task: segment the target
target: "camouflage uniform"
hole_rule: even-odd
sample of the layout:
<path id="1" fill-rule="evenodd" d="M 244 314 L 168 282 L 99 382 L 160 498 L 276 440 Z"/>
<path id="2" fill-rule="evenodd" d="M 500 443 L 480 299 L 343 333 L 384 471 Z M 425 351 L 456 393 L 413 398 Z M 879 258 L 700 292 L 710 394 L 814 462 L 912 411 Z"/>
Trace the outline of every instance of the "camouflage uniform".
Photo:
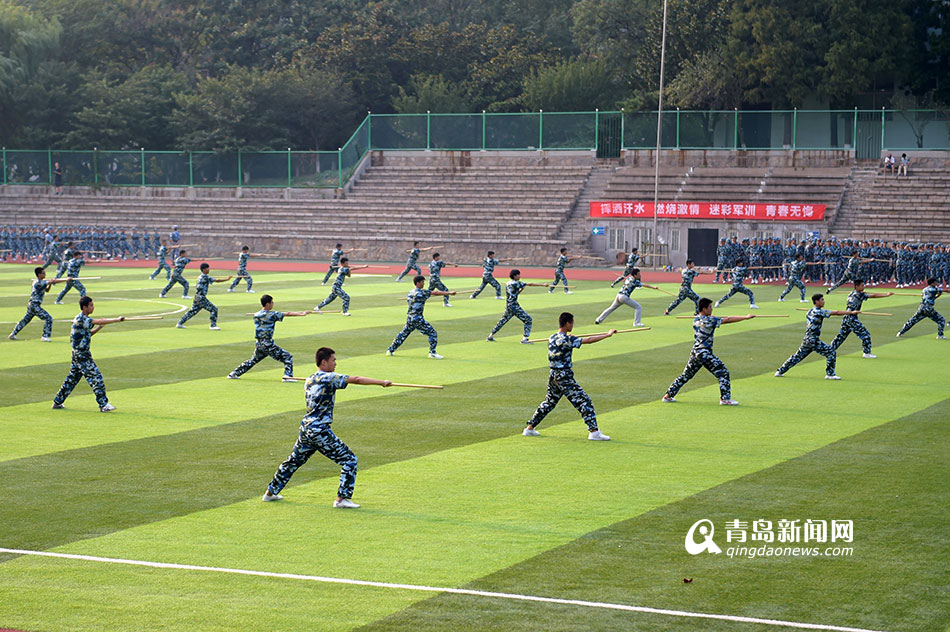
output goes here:
<path id="1" fill-rule="evenodd" d="M 155 271 L 150 276 L 150 280 L 153 280 L 162 270 L 166 270 L 166 280 L 170 280 L 171 269 L 166 260 L 168 250 L 166 246 L 162 245 L 157 250 L 158 265 Z"/>
<path id="2" fill-rule="evenodd" d="M 71 281 L 67 281 L 64 288 L 57 297 L 56 301 L 60 302 L 65 295 L 72 287 L 76 287 L 79 292 L 81 298 L 87 295 L 84 285 L 77 279 Z M 70 260 L 67 269 L 66 277 L 78 277 L 81 267 L 85 264 L 85 260 L 81 257 L 75 257 Z"/>
<path id="3" fill-rule="evenodd" d="M 837 350 L 852 332 L 859 337 L 862 343 L 863 353 L 870 354 L 872 348 L 870 335 L 866 327 L 860 321 L 856 315 L 848 315 L 843 318 L 841 327 L 838 333 L 832 342 L 831 347 Z M 861 310 L 863 302 L 869 298 L 866 292 L 854 290 L 848 296 L 846 309 L 850 311 L 857 311 Z"/>
<path id="4" fill-rule="evenodd" d="M 228 290 L 233 290 L 239 283 L 242 279 L 246 280 L 247 286 L 247 291 L 251 290 L 254 281 L 247 271 L 247 265 L 250 254 L 242 252 L 239 256 L 237 273 Z"/>
<path id="5" fill-rule="evenodd" d="M 407 300 L 409 305 L 406 323 L 402 331 L 398 333 L 388 350 L 392 353 L 401 346 L 410 333 L 414 330 L 418 330 L 424 335 L 428 336 L 430 353 L 435 353 L 438 339 L 436 330 L 424 318 L 424 308 L 426 300 L 431 296 L 431 290 L 415 288 L 408 295 Z"/>
<path id="6" fill-rule="evenodd" d="M 512 317 L 516 317 L 524 323 L 524 338 L 529 338 L 533 322 L 531 318 L 518 303 L 518 297 L 521 291 L 526 287 L 526 282 L 511 280 L 506 283 L 506 308 L 503 315 L 491 331 L 492 336 L 500 330 Z"/>
<path id="7" fill-rule="evenodd" d="M 497 259 L 490 257 L 486 257 L 483 261 L 483 269 L 482 282 L 479 288 L 472 294 L 471 298 L 476 298 L 487 285 L 491 285 L 496 290 L 496 297 L 501 298 L 501 287 L 497 280 L 492 275 L 495 266 L 501 263 Z"/>
<path id="8" fill-rule="evenodd" d="M 218 314 L 218 308 L 206 298 L 209 286 L 216 281 L 212 276 L 202 272 L 196 284 L 196 291 L 192 306 L 180 319 L 178 324 L 182 325 L 198 313 L 202 309 L 207 310 L 210 314 L 210 326 L 215 328 Z"/>
<path id="9" fill-rule="evenodd" d="M 54 398 L 54 404 L 62 405 L 74 389 L 81 377 L 85 377 L 96 397 L 97 402 L 100 408 L 108 404 L 103 377 L 91 355 L 90 346 L 93 324 L 93 318 L 81 313 L 74 318 L 71 328 L 70 340 L 72 348 L 72 359 L 70 371 L 60 389 Z"/>
<path id="10" fill-rule="evenodd" d="M 11 335 L 15 336 L 20 331 L 35 317 L 38 317 L 44 321 L 43 338 L 50 338 L 53 320 L 50 314 L 41 307 L 42 302 L 46 293 L 52 285 L 49 281 L 45 280 L 36 279 L 33 284 L 30 298 L 28 302 L 26 314 L 24 316 L 15 327 Z"/>
<path id="11" fill-rule="evenodd" d="M 554 409 L 562 397 L 566 396 L 568 400 L 580 413 L 590 432 L 598 431 L 595 411 L 590 397 L 575 380 L 572 365 L 572 350 L 581 346 L 582 338 L 566 333 L 558 332 L 550 336 L 548 345 L 550 373 L 546 396 L 527 424 L 535 428 Z"/>
<path id="12" fill-rule="evenodd" d="M 62 259 L 59 264 L 54 278 L 60 278 L 66 271 L 68 267 L 69 262 L 73 259 L 73 250 L 68 247 L 63 253 Z"/>
<path id="13" fill-rule="evenodd" d="M 54 261 L 58 264 L 62 263 L 62 259 L 59 250 L 59 244 L 54 241 L 48 243 L 46 260 L 43 265 L 44 270 L 45 269 L 50 266 Z"/>
<path id="14" fill-rule="evenodd" d="M 668 313 L 672 312 L 681 302 L 688 298 L 694 302 L 694 307 L 698 308 L 699 295 L 692 289 L 691 285 L 695 277 L 698 273 L 695 269 L 683 268 L 681 272 L 682 280 L 681 287 L 678 296 L 669 306 L 666 311 Z M 696 313 L 696 308 L 693 312 Z"/>
<path id="15" fill-rule="evenodd" d="M 440 260 L 434 260 L 427 265 L 430 273 L 428 290 L 439 290 L 447 292 L 450 290 L 441 281 L 441 270 L 446 264 Z M 443 298 L 443 303 L 448 306 L 449 303 L 449 298 L 446 294 Z"/>
<path id="16" fill-rule="evenodd" d="M 349 312 L 350 296 L 342 288 L 345 278 L 350 275 L 350 267 L 341 267 L 331 289 L 330 295 L 318 304 L 317 309 L 321 309 L 338 297 L 342 298 L 343 303 L 342 310 L 344 314 Z"/>
<path id="17" fill-rule="evenodd" d="M 555 288 L 559 282 L 563 282 L 564 290 L 566 294 L 569 291 L 568 282 L 564 273 L 564 267 L 571 259 L 566 255 L 560 255 L 556 262 L 554 280 L 549 290 L 549 292 L 553 293 Z"/>
<path id="18" fill-rule="evenodd" d="M 617 283 L 621 281 L 626 277 L 632 274 L 640 258 L 638 254 L 630 253 L 626 258 L 624 272 L 611 283 L 610 287 L 614 287 Z"/>
<path id="19" fill-rule="evenodd" d="M 848 260 L 847 266 L 840 278 L 833 284 L 829 288 L 826 293 L 829 293 L 836 289 L 848 281 L 852 282 L 856 279 L 861 278 L 859 271 L 861 265 L 859 259 L 855 257 L 853 257 Z"/>
<path id="20" fill-rule="evenodd" d="M 184 269 L 191 260 L 185 256 L 179 256 L 174 260 L 174 265 L 169 282 L 162 291 L 160 296 L 164 297 L 169 289 L 170 289 L 177 283 L 181 284 L 184 288 L 183 293 L 183 298 L 187 297 L 189 286 L 189 282 L 183 276 Z"/>
<path id="21" fill-rule="evenodd" d="M 736 265 L 732 271 L 733 284 L 729 292 L 718 301 L 718 304 L 721 304 L 737 293 L 742 293 L 748 296 L 751 305 L 755 305 L 754 293 L 742 284 L 743 279 L 748 275 L 748 269 L 744 266 Z"/>
<path id="22" fill-rule="evenodd" d="M 347 499 L 352 498 L 354 489 L 358 463 L 357 457 L 347 445 L 334 434 L 331 428 L 336 390 L 346 388 L 348 376 L 331 372 L 317 371 L 306 380 L 306 394 L 307 414 L 302 420 L 298 438 L 289 457 L 279 466 L 268 488 L 269 494 L 276 495 L 284 488 L 297 469 L 306 462 L 316 451 L 342 466 L 338 491 L 338 497 Z"/>
<path id="23" fill-rule="evenodd" d="M 420 254 L 420 249 L 415 247 L 410 251 L 405 270 L 399 274 L 396 280 L 398 282 L 407 274 L 411 271 L 415 271 L 417 275 L 421 274 L 421 270 L 417 264 L 417 261 Z"/>
<path id="24" fill-rule="evenodd" d="M 322 282 L 325 285 L 332 275 L 339 270 L 339 263 L 340 259 L 344 253 L 341 249 L 334 249 L 331 254 L 331 261 L 327 272 Z"/>
<path id="25" fill-rule="evenodd" d="M 293 358 L 291 354 L 276 344 L 273 339 L 276 322 L 284 320 L 284 312 L 262 309 L 254 315 L 256 346 L 253 357 L 244 362 L 232 372 L 232 376 L 239 377 L 248 371 L 267 356 L 284 363 L 284 376 L 293 377 Z"/>
<path id="26" fill-rule="evenodd" d="M 905 333 L 916 324 L 925 318 L 929 318 L 937 323 L 938 332 L 938 336 L 943 336 L 945 323 L 945 318 L 935 310 L 935 300 L 942 294 L 942 290 L 935 286 L 927 286 L 922 293 L 922 302 L 915 313 L 905 324 L 899 332 L 900 336 Z"/>
<path id="27" fill-rule="evenodd" d="M 601 322 L 623 303 L 635 309 L 634 326 L 641 326 L 641 319 L 642 309 L 641 305 L 630 297 L 631 293 L 637 288 L 642 287 L 642 282 L 633 276 L 628 276 L 623 286 L 610 306 L 604 310 L 596 320 L 597 324 Z"/>
<path id="28" fill-rule="evenodd" d="M 685 384 L 695 376 L 699 369 L 705 367 L 719 382 L 721 400 L 731 400 L 731 385 L 729 372 L 722 361 L 712 351 L 715 329 L 722 325 L 722 318 L 711 316 L 697 315 L 693 322 L 694 336 L 694 343 L 689 358 L 682 374 L 673 381 L 667 391 L 668 397 L 674 397 Z"/>
<path id="29" fill-rule="evenodd" d="M 802 275 L 807 266 L 806 262 L 796 260 L 789 263 L 787 285 L 779 297 L 780 300 L 785 298 L 790 292 L 793 287 L 797 287 L 800 290 L 801 300 L 805 300 L 806 287 L 802 280 Z"/>
<path id="30" fill-rule="evenodd" d="M 783 374 L 807 357 L 811 352 L 815 351 L 826 358 L 826 375 L 830 376 L 835 375 L 836 355 L 835 348 L 821 341 L 820 336 L 823 319 L 831 316 L 831 311 L 814 307 L 806 315 L 807 324 L 804 338 L 800 348 L 777 370 L 778 374 Z"/>

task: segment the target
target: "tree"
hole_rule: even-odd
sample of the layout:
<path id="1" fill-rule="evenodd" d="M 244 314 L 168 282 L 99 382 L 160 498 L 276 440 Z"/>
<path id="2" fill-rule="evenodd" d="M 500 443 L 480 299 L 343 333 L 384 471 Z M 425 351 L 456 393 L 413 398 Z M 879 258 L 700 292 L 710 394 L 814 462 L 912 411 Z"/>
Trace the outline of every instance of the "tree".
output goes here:
<path id="1" fill-rule="evenodd" d="M 399 96 L 393 99 L 393 107 L 397 113 L 424 113 L 428 111 L 442 113 L 463 113 L 472 111 L 472 106 L 463 88 L 458 85 L 447 81 L 440 75 L 414 75 L 409 79 L 408 92 L 404 87 L 399 87 Z"/>
<path id="2" fill-rule="evenodd" d="M 622 94 L 604 60 L 582 58 L 573 60 L 560 62 L 556 65 L 530 71 L 524 80 L 521 101 L 528 110 L 536 111 L 541 110 L 556 112 L 590 111 L 595 108 L 612 109 Z"/>

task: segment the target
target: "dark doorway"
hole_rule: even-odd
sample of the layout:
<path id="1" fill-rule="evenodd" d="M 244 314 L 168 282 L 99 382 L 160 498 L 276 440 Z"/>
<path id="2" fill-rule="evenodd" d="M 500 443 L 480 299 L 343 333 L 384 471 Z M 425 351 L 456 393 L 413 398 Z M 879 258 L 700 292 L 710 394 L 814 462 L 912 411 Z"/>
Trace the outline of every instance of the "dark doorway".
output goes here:
<path id="1" fill-rule="evenodd" d="M 603 113 L 598 116 L 597 142 L 596 155 L 597 158 L 619 158 L 620 156 L 622 142 L 621 131 L 621 113 L 617 112 Z"/>
<path id="2" fill-rule="evenodd" d="M 689 259 L 694 260 L 697 266 L 715 266 L 717 263 L 717 248 L 719 236 L 719 229 L 697 229 L 689 228 L 688 233 L 687 254 Z"/>

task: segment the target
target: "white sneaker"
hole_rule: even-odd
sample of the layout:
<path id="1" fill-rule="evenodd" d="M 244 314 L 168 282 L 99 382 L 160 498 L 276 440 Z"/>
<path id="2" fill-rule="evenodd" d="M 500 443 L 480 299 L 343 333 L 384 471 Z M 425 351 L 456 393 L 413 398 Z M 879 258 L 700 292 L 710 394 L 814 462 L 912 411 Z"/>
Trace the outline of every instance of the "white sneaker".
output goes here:
<path id="1" fill-rule="evenodd" d="M 784 374 L 778 371 L 776 371 L 774 375 L 776 377 L 784 377 Z"/>
<path id="2" fill-rule="evenodd" d="M 780 297 L 780 298 L 777 299 L 779 303 L 780 302 L 785 302 L 785 299 Z"/>
<path id="3" fill-rule="evenodd" d="M 59 305 L 63 305 L 64 303 L 62 301 L 58 300 L 54 302 L 54 304 Z"/>
<path id="4" fill-rule="evenodd" d="M 492 342 L 496 341 L 491 333 L 486 339 L 486 341 Z"/>
<path id="5" fill-rule="evenodd" d="M 179 322 L 179 323 L 176 324 L 176 328 L 183 329 L 187 328 L 186 327 L 185 325 Z"/>
<path id="6" fill-rule="evenodd" d="M 291 376 L 283 376 L 282 378 L 282 382 L 287 383 L 295 383 L 298 381 Z"/>
<path id="7" fill-rule="evenodd" d="M 570 295 L 573 294 L 573 292 L 569 290 L 565 291 L 565 295 L 566 294 Z"/>
<path id="8" fill-rule="evenodd" d="M 527 337 L 523 337 L 520 342 L 522 343 L 520 344 L 533 344 Z"/>
<path id="9" fill-rule="evenodd" d="M 240 379 L 240 376 L 237 375 L 233 372 L 232 372 L 227 375 L 228 380 L 229 379 L 236 380 L 236 379 Z"/>
<path id="10" fill-rule="evenodd" d="M 100 406 L 100 411 L 103 412 L 108 412 L 113 411 L 117 408 L 116 407 L 110 403 L 107 403 L 107 404 L 101 407 Z"/>
<path id="11" fill-rule="evenodd" d="M 335 500 L 333 504 L 333 508 L 340 508 L 351 509 L 360 508 L 360 505 L 356 503 L 349 499 L 342 499 L 338 500 Z"/>
<path id="12" fill-rule="evenodd" d="M 750 304 L 750 309 L 758 309 L 758 307 L 757 305 L 753 303 L 754 304 Z"/>
<path id="13" fill-rule="evenodd" d="M 183 295 L 182 298 L 185 299 L 191 299 L 191 297 L 186 295 Z"/>
<path id="14" fill-rule="evenodd" d="M 739 402 L 735 400 L 730 399 L 726 400 L 721 399 L 719 403 L 723 406 L 735 406 L 739 405 Z"/>
<path id="15" fill-rule="evenodd" d="M 827 380 L 841 380 L 841 377 L 836 375 L 826 375 L 825 378 Z"/>
<path id="16" fill-rule="evenodd" d="M 342 312 L 341 316 L 347 317 L 351 316 L 351 313 L 349 312 Z"/>
<path id="17" fill-rule="evenodd" d="M 251 289 L 247 289 L 246 292 L 249 293 L 256 293 L 255 291 Z"/>
<path id="18" fill-rule="evenodd" d="M 51 339 L 48 337 L 43 337 L 42 336 L 41 341 L 46 342 L 51 342 Z"/>
<path id="19" fill-rule="evenodd" d="M 714 305 L 714 308 L 718 308 L 720 305 L 720 301 L 716 301 Z"/>
<path id="20" fill-rule="evenodd" d="M 496 300 L 504 300 L 504 297 L 502 296 L 495 296 Z"/>
<path id="21" fill-rule="evenodd" d="M 315 306 L 312 311 L 316 313 L 322 313 L 319 305 L 317 306 Z"/>
<path id="22" fill-rule="evenodd" d="M 604 434 L 599 430 L 595 430 L 597 431 L 590 432 L 588 436 L 588 440 L 597 441 L 609 441 L 610 437 Z"/>
<path id="23" fill-rule="evenodd" d="M 800 303 L 805 303 L 808 301 L 805 299 L 800 299 Z"/>
<path id="24" fill-rule="evenodd" d="M 869 353 L 865 353 L 861 356 L 864 358 L 870 359 L 874 359 L 878 357 L 877 356 L 873 354 Z"/>
<path id="25" fill-rule="evenodd" d="M 262 497 L 262 501 L 267 502 L 274 501 L 278 501 L 283 499 L 282 495 L 278 494 L 271 494 L 268 489 Z"/>
<path id="26" fill-rule="evenodd" d="M 901 338 L 903 334 L 900 332 L 899 331 L 896 335 L 896 338 Z"/>
<path id="27" fill-rule="evenodd" d="M 227 292 L 232 293 L 235 291 L 231 288 L 230 287 L 227 291 Z"/>
<path id="28" fill-rule="evenodd" d="M 11 341 L 15 341 L 19 339 L 17 337 L 15 334 L 11 333 L 8 337 Z"/>
<path id="29" fill-rule="evenodd" d="M 211 326 L 210 325 L 210 330 L 212 330 L 219 331 L 221 328 L 215 325 Z"/>
<path id="30" fill-rule="evenodd" d="M 394 354 L 395 353 L 391 350 L 388 350 L 387 348 L 386 355 L 387 356 L 393 356 Z"/>
<path id="31" fill-rule="evenodd" d="M 430 352 L 428 355 L 429 358 L 434 359 L 443 359 L 444 357 L 439 354 L 434 352 Z"/>
<path id="32" fill-rule="evenodd" d="M 675 397 L 671 397 L 667 394 L 664 394 L 661 401 L 665 403 L 676 403 L 676 401 Z"/>
<path id="33" fill-rule="evenodd" d="M 165 294 L 161 294 L 160 293 L 159 298 L 165 298 Z"/>
<path id="34" fill-rule="evenodd" d="M 947 337 L 943 335 L 939 335 L 935 338 L 939 340 L 943 340 L 947 339 Z"/>
<path id="35" fill-rule="evenodd" d="M 639 323 L 634 323 L 633 327 L 642 327 L 646 326 L 641 322 L 637 322 Z"/>
<path id="36" fill-rule="evenodd" d="M 451 308 L 452 307 L 451 303 L 443 303 L 443 306 Z"/>
<path id="37" fill-rule="evenodd" d="M 530 426 L 526 426 L 521 434 L 524 436 L 539 436 L 540 432 Z"/>

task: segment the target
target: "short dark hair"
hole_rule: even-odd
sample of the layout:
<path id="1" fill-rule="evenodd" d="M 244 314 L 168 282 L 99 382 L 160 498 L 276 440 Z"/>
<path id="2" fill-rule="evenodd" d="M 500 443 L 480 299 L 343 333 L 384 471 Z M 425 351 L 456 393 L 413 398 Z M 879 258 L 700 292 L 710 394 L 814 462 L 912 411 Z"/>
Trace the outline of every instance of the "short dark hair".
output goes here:
<path id="1" fill-rule="evenodd" d="M 937 283 L 937 279 L 934 277 L 929 277 L 927 280 L 927 284 L 930 285 Z"/>
<path id="2" fill-rule="evenodd" d="M 795 258 L 803 258 L 803 254 L 801 253 L 796 253 Z"/>
<path id="3" fill-rule="evenodd" d="M 697 304 L 698 310 L 702 310 L 709 306 L 713 303 L 712 299 L 703 297 L 699 300 Z"/>
<path id="4" fill-rule="evenodd" d="M 559 252 L 563 254 L 564 253 L 568 250 L 567 249 L 566 247 L 562 247 Z"/>
<path id="5" fill-rule="evenodd" d="M 574 315 L 569 312 L 562 312 L 559 317 L 559 326 L 563 328 L 566 324 L 574 322 Z"/>
<path id="6" fill-rule="evenodd" d="M 342 264 L 344 264 L 348 263 L 349 259 L 347 257 L 342 257 L 340 260 L 341 265 Z"/>
<path id="7" fill-rule="evenodd" d="M 426 278 L 422 275 L 416 275 L 413 279 L 413 284 L 417 284 L 420 282 L 424 282 Z"/>
<path id="8" fill-rule="evenodd" d="M 813 304 L 816 304 L 819 299 L 823 298 L 824 295 L 821 293 L 815 293 L 811 298 Z"/>
<path id="9" fill-rule="evenodd" d="M 631 252 L 635 253 L 638 252 L 638 248 L 634 247 L 635 248 L 632 248 Z"/>
<path id="10" fill-rule="evenodd" d="M 632 275 L 635 275 L 640 273 L 640 269 L 638 268 L 634 268 L 632 271 Z"/>
<path id="11" fill-rule="evenodd" d="M 205 262 L 200 265 L 200 270 L 203 272 L 209 269 L 210 269 L 210 265 L 207 263 Z"/>
<path id="12" fill-rule="evenodd" d="M 39 273 L 45 270 L 45 268 L 41 266 L 39 266 L 34 269 L 34 273 L 37 277 L 39 274 Z"/>
<path id="13" fill-rule="evenodd" d="M 321 347 L 316 351 L 315 356 L 315 361 L 318 366 L 324 361 L 329 359 L 335 352 L 332 348 L 326 347 Z"/>
<path id="14" fill-rule="evenodd" d="M 269 303 L 273 302 L 273 298 L 270 294 L 265 294 L 260 297 L 260 300 L 262 307 Z"/>
<path id="15" fill-rule="evenodd" d="M 520 275 L 521 273 L 519 269 L 512 269 L 509 274 L 509 276 L 512 280 L 516 276 Z"/>
<path id="16" fill-rule="evenodd" d="M 74 253 L 74 257 L 80 257 L 84 254 L 79 250 L 76 250 Z"/>
<path id="17" fill-rule="evenodd" d="M 695 263 L 693 259 L 687 259 L 685 263 L 686 263 L 687 267 L 690 263 Z"/>
<path id="18" fill-rule="evenodd" d="M 492 256 L 496 253 L 493 251 L 489 250 L 487 253 L 488 256 Z"/>
<path id="19" fill-rule="evenodd" d="M 853 284 L 854 286 L 858 286 L 860 284 L 864 284 L 865 282 L 865 280 L 864 279 L 856 278 L 855 280 L 854 278 Z"/>
<path id="20" fill-rule="evenodd" d="M 186 251 L 184 250 L 179 250 L 179 256 L 182 256 L 186 254 Z"/>
<path id="21" fill-rule="evenodd" d="M 342 246 L 342 244 L 340 243 L 336 243 L 335 246 L 337 248 L 341 248 Z"/>
<path id="22" fill-rule="evenodd" d="M 246 251 L 249 250 L 249 246 L 245 245 L 242 247 L 242 251 Z"/>
<path id="23" fill-rule="evenodd" d="M 432 257 L 433 259 L 437 259 L 440 257 L 440 253 L 436 252 L 437 253 L 433 253 Z"/>
<path id="24" fill-rule="evenodd" d="M 414 248 L 416 246 L 418 246 L 419 242 L 420 241 L 414 241 L 413 244 Z"/>
<path id="25" fill-rule="evenodd" d="M 94 301 L 93 300 L 90 296 L 86 295 L 88 296 L 81 297 L 79 301 L 79 305 L 81 309 L 87 306 Z"/>

